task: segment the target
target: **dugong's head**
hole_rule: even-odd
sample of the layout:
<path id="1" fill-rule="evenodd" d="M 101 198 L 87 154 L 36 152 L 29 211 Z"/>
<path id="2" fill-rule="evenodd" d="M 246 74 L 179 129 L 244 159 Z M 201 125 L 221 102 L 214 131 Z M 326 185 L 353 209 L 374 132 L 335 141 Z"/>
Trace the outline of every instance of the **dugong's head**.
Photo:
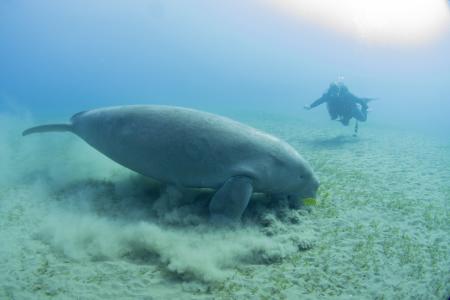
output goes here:
<path id="1" fill-rule="evenodd" d="M 275 188 L 274 191 L 275 194 L 281 194 L 293 198 L 298 199 L 315 198 L 316 196 L 319 185 L 319 181 L 313 171 L 308 162 L 294 149 L 289 144 L 284 144 L 282 151 L 280 151 L 275 159 L 276 167 L 275 167 L 271 177 L 271 186 Z"/>
<path id="2" fill-rule="evenodd" d="M 298 198 L 302 199 L 311 198 L 316 198 L 317 191 L 320 183 L 318 179 L 312 170 L 310 166 L 304 159 L 300 157 L 300 159 L 295 162 L 291 165 L 285 166 L 285 172 L 289 173 L 289 177 L 286 183 L 286 188 L 285 193 L 290 197 Z"/>

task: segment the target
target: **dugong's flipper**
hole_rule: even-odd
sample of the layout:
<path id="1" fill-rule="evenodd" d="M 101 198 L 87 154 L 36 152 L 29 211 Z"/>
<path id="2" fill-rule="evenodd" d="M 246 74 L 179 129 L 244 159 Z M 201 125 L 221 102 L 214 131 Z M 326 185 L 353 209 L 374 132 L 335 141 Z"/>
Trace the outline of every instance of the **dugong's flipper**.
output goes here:
<path id="1" fill-rule="evenodd" d="M 215 194 L 210 202 L 209 209 L 212 223 L 228 223 L 238 221 L 246 208 L 253 192 L 252 180 L 250 178 L 242 176 L 238 176 L 229 178 Z"/>
<path id="2" fill-rule="evenodd" d="M 43 125 L 30 128 L 24 131 L 22 134 L 24 136 L 35 133 L 50 132 L 61 132 L 72 131 L 72 125 L 70 124 L 49 124 L 47 125 Z"/>

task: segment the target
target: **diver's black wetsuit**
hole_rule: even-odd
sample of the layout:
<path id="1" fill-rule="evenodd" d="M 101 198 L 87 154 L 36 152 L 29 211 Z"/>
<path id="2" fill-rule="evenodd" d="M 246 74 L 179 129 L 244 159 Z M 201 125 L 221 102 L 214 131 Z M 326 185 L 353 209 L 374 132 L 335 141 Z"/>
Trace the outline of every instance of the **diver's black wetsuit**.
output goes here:
<path id="1" fill-rule="evenodd" d="M 344 125 L 348 125 L 350 120 L 352 117 L 359 121 L 363 122 L 367 120 L 368 99 L 364 98 L 359 98 L 350 93 L 347 88 L 343 85 L 338 85 L 333 83 L 325 94 L 322 95 L 322 97 L 312 103 L 308 108 L 313 108 L 327 102 L 327 108 L 330 116 L 332 120 L 336 120 L 339 116 L 339 121 Z"/>

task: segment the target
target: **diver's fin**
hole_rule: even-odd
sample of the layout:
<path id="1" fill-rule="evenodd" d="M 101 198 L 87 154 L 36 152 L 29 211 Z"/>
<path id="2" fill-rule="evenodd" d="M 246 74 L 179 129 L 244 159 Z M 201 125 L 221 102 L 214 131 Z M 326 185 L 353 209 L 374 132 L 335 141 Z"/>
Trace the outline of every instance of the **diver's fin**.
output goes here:
<path id="1" fill-rule="evenodd" d="M 35 133 L 52 132 L 68 132 L 66 131 L 72 132 L 73 128 L 71 124 L 50 124 L 46 125 L 42 125 L 30 128 L 24 131 L 23 130 L 22 136 L 24 136 Z"/>
<path id="2" fill-rule="evenodd" d="M 367 103 L 371 102 L 372 101 L 379 100 L 379 98 L 360 98 Z"/>

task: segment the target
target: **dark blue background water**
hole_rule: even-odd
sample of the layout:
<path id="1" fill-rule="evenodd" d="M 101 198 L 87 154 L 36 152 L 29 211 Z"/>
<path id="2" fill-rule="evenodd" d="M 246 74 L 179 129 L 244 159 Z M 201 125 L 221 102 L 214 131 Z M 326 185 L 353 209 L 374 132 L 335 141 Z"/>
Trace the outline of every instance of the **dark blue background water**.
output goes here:
<path id="1" fill-rule="evenodd" d="M 251 109 L 306 114 L 301 108 L 321 95 L 331 81 L 343 76 L 351 91 L 358 95 L 376 97 L 380 99 L 372 105 L 374 109 L 370 117 L 373 122 L 404 125 L 413 128 L 431 129 L 445 134 L 450 132 L 450 31 L 431 43 L 417 46 L 392 46 L 369 44 L 305 22 L 294 22 L 283 13 L 260 1 L 208 1 L 204 0 L 184 1 L 3 1 L 0 5 L 0 98 L 1 108 L 21 107 L 31 111 L 38 119 L 53 115 L 68 116 L 77 111 L 100 106 L 133 103 L 162 103 L 196 107 L 217 111 L 232 109 Z M 327 122 L 324 109 L 310 113 Z"/>

